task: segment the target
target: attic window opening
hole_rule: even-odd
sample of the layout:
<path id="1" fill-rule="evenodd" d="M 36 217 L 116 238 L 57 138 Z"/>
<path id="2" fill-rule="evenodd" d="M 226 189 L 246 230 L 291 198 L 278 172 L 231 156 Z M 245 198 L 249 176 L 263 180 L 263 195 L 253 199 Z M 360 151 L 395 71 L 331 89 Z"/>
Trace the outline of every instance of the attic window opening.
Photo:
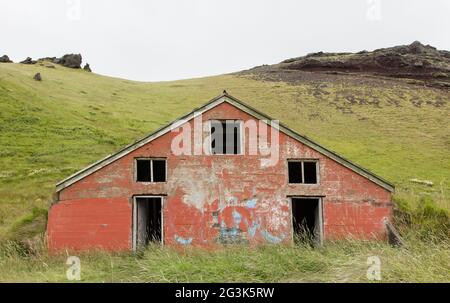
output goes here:
<path id="1" fill-rule="evenodd" d="M 235 120 L 215 120 L 211 122 L 211 154 L 232 155 L 237 155 L 241 154 L 241 121 Z"/>
<path id="2" fill-rule="evenodd" d="M 310 160 L 306 161 L 296 160 L 288 161 L 288 178 L 290 184 L 317 184 L 318 176 L 317 178 L 318 165 L 317 161 Z"/>
<path id="3" fill-rule="evenodd" d="M 136 182 L 166 182 L 166 159 L 136 159 Z"/>

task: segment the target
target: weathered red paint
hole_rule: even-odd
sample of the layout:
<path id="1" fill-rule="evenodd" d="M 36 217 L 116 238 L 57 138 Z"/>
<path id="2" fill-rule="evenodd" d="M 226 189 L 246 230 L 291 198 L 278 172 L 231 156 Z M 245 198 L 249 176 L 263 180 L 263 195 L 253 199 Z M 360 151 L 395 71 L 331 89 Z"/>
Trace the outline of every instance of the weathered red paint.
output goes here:
<path id="1" fill-rule="evenodd" d="M 48 237 L 51 242 L 50 247 L 53 249 L 66 247 L 79 249 L 98 248 L 103 248 L 113 250 L 127 250 L 129 247 L 128 242 L 129 232 L 128 230 L 131 223 L 130 212 L 130 207 L 126 198 L 94 198 L 89 200 L 83 199 L 76 199 L 53 205 L 49 219 Z"/>
<path id="2" fill-rule="evenodd" d="M 226 241 L 227 237 L 246 243 L 289 242 L 292 238 L 292 229 L 289 196 L 323 196 L 323 223 L 324 239 L 337 239 L 350 236 L 364 239 L 375 238 L 380 239 L 385 238 L 384 218 L 390 219 L 392 212 L 391 193 L 387 190 L 344 166 L 280 132 L 280 161 L 274 167 L 262 167 L 260 161 L 262 156 L 248 156 L 248 141 L 245 145 L 245 155 L 220 155 L 176 156 L 171 153 L 171 142 L 176 133 L 167 133 L 64 189 L 59 194 L 59 201 L 52 206 L 49 213 L 48 230 L 49 249 L 53 250 L 72 249 L 103 248 L 109 250 L 127 250 L 132 248 L 132 197 L 136 195 L 164 195 L 163 215 L 164 219 L 164 244 L 169 245 L 180 243 L 205 246 Z M 134 159 L 139 157 L 166 157 L 168 165 L 168 179 L 166 183 L 138 183 L 134 181 Z M 320 182 L 316 185 L 288 185 L 287 159 L 319 159 Z M 203 120 L 218 119 L 236 119 L 247 121 L 255 118 L 228 103 L 222 103 L 203 114 Z"/>

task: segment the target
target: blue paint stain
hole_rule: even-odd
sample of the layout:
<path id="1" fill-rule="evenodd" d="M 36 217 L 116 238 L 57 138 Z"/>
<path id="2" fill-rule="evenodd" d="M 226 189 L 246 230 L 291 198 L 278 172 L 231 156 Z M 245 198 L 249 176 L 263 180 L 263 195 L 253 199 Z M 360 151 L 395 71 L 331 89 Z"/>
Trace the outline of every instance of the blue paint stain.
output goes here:
<path id="1" fill-rule="evenodd" d="M 234 209 L 232 213 L 233 219 L 235 224 L 238 225 L 241 223 L 242 217 L 240 213 L 235 210 Z"/>
<path id="2" fill-rule="evenodd" d="M 247 208 L 254 208 L 256 207 L 257 199 L 255 198 L 252 199 L 247 201 L 246 204 Z"/>
<path id="3" fill-rule="evenodd" d="M 236 237 L 238 234 L 238 229 L 235 227 L 233 227 L 228 233 L 228 235 L 232 237 Z"/>
<path id="4" fill-rule="evenodd" d="M 227 228 L 223 221 L 221 223 L 220 233 L 220 237 L 226 241 L 229 240 L 234 241 L 232 240 L 236 239 L 239 235 L 240 230 L 236 227 Z"/>
<path id="5" fill-rule="evenodd" d="M 266 230 L 262 230 L 261 233 L 265 240 L 271 243 L 275 243 L 273 244 L 279 243 L 284 239 L 284 235 L 280 237 L 275 236 L 270 233 Z"/>
<path id="6" fill-rule="evenodd" d="M 220 225 L 221 226 L 220 229 L 220 233 L 221 237 L 223 237 L 227 236 L 228 229 L 227 228 L 224 222 L 222 221 Z"/>
<path id="7" fill-rule="evenodd" d="M 175 240 L 179 243 L 183 245 L 187 245 L 191 244 L 193 239 L 192 237 L 190 238 L 184 238 L 177 235 L 175 235 Z"/>
<path id="8" fill-rule="evenodd" d="M 255 235 L 257 230 L 260 226 L 260 224 L 258 223 L 253 223 L 253 225 L 248 227 L 248 234 L 252 239 Z"/>

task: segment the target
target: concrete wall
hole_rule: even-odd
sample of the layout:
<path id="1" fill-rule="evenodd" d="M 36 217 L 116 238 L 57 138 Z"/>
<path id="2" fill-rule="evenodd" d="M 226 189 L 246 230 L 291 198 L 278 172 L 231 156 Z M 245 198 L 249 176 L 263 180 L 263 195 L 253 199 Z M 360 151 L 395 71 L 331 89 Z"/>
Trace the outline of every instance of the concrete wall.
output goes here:
<path id="1" fill-rule="evenodd" d="M 349 236 L 361 238 L 385 238 L 383 219 L 391 217 L 392 204 L 390 192 L 338 163 L 305 146 L 292 138 L 280 133 L 280 161 L 274 166 L 267 166 L 263 156 L 248 156 L 248 141 L 245 145 L 246 155 L 227 155 L 175 156 L 171 154 L 171 142 L 176 133 L 168 133 L 62 190 L 59 195 L 59 201 L 53 205 L 49 213 L 48 230 L 49 247 L 53 250 L 65 248 L 80 249 L 99 247 L 111 250 L 132 249 L 132 196 L 137 195 L 164 195 L 164 244 L 211 245 L 232 241 L 246 243 L 268 242 L 272 243 L 289 242 L 292 238 L 292 228 L 289 196 L 323 196 L 323 231 L 325 239 L 337 239 Z M 167 183 L 135 183 L 134 178 L 134 159 L 140 157 L 167 157 Z M 319 163 L 319 185 L 288 184 L 287 159 L 317 159 Z M 239 119 L 245 121 L 255 118 L 227 103 L 223 103 L 203 114 L 203 119 Z"/>

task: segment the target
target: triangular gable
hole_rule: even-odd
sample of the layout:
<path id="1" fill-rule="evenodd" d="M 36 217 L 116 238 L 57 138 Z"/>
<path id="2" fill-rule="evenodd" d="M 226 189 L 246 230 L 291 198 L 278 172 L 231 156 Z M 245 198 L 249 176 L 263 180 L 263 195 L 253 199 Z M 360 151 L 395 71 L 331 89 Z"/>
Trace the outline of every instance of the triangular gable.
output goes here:
<path id="1" fill-rule="evenodd" d="M 108 156 L 98 161 L 67 178 L 56 185 L 56 191 L 58 192 L 115 161 L 121 158 L 161 136 L 180 126 L 186 122 L 192 119 L 197 115 L 201 114 L 211 109 L 224 102 L 227 102 L 259 120 L 275 120 L 270 117 L 253 108 L 225 92 L 223 94 L 213 99 L 204 105 L 198 108 L 169 124 L 157 130 L 149 135 L 134 143 L 127 146 L 116 153 Z M 302 143 L 320 153 L 330 158 L 391 192 L 395 189 L 393 185 L 380 177 L 342 157 L 334 152 L 316 143 L 305 136 L 299 134 L 280 123 L 278 127 L 278 130 Z"/>

